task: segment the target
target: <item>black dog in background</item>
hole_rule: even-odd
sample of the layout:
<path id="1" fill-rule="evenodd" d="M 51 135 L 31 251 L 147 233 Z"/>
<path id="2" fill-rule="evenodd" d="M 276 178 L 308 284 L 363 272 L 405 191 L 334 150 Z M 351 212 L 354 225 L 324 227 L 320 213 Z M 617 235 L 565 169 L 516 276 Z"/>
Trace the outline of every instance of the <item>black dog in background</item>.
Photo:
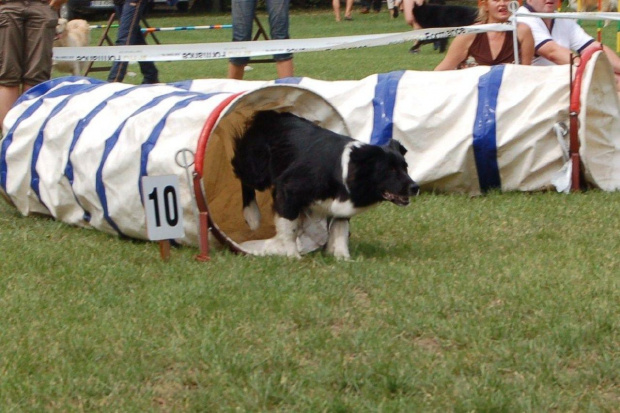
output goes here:
<path id="1" fill-rule="evenodd" d="M 415 19 L 422 28 L 453 27 L 468 26 L 475 22 L 478 15 L 478 8 L 458 5 L 446 5 L 444 0 L 430 0 L 419 5 L 413 4 L 413 14 Z M 440 53 L 445 52 L 448 42 L 448 37 L 436 40 L 432 40 L 416 41 L 410 50 L 411 53 L 417 53 L 422 45 L 433 43 L 435 50 L 439 49 Z"/>

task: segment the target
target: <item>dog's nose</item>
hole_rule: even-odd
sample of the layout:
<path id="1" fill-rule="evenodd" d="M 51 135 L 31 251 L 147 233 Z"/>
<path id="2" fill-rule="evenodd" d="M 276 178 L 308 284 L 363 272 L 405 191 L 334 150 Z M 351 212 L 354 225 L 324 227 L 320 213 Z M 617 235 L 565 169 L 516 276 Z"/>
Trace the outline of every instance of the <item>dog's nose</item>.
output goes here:
<path id="1" fill-rule="evenodd" d="M 414 196 L 419 194 L 420 190 L 420 188 L 418 184 L 414 182 L 410 185 L 409 192 L 410 190 L 410 194 L 414 195 Z"/>

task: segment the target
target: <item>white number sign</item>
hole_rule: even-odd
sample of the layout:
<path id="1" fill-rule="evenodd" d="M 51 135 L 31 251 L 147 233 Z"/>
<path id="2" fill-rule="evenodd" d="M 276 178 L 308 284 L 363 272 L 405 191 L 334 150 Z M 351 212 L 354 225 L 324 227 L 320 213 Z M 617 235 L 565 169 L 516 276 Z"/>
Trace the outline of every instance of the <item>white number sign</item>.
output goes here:
<path id="1" fill-rule="evenodd" d="M 179 190 L 179 180 L 177 176 L 172 175 L 166 176 L 146 176 L 141 179 L 142 186 L 143 202 L 146 215 L 147 232 L 150 240 L 162 240 L 179 238 L 183 238 L 185 234 L 184 230 L 182 210 L 180 201 Z"/>

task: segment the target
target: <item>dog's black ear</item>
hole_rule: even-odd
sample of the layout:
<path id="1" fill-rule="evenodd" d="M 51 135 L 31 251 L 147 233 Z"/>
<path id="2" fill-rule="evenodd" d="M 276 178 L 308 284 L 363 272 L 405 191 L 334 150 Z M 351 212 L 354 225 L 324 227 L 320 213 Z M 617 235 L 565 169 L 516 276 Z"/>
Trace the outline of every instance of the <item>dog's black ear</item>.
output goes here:
<path id="1" fill-rule="evenodd" d="M 398 141 L 394 139 L 392 139 L 389 144 L 389 147 L 398 152 L 402 155 L 404 156 L 407 152 L 407 149 Z"/>

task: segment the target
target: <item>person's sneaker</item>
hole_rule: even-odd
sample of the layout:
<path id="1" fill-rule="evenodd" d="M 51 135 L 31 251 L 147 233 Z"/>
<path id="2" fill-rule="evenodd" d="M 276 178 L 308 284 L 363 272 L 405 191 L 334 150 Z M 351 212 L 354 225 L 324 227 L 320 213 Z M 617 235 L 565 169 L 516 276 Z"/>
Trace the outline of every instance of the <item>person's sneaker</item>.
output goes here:
<path id="1" fill-rule="evenodd" d="M 368 7 L 363 7 L 360 11 L 361 14 L 368 14 L 370 11 Z"/>
<path id="2" fill-rule="evenodd" d="M 393 18 L 397 18 L 399 15 L 399 10 L 397 6 L 394 6 L 392 9 L 392 16 Z"/>

